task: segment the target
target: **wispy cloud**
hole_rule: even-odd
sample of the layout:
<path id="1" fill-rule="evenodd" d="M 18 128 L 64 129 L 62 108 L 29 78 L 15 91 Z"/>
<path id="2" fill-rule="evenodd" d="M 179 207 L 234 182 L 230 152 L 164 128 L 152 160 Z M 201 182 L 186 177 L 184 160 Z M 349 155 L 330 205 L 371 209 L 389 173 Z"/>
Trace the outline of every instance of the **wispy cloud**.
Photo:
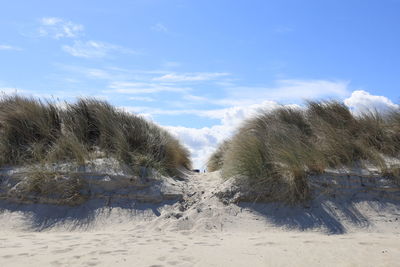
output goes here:
<path id="1" fill-rule="evenodd" d="M 137 101 L 146 102 L 151 102 L 155 101 L 155 98 L 149 97 L 139 96 L 135 96 L 133 97 L 129 97 L 129 100 Z"/>
<path id="2" fill-rule="evenodd" d="M 125 48 L 120 46 L 102 42 L 96 41 L 85 41 L 87 42 L 79 41 L 74 41 L 73 45 L 66 45 L 62 46 L 62 49 L 73 56 L 77 57 L 86 58 L 102 58 L 106 56 L 111 52 L 114 52 L 128 54 L 135 54 L 136 52 L 130 49 Z"/>
<path id="3" fill-rule="evenodd" d="M 0 87 L 0 95 L 9 94 L 15 94 L 22 93 L 26 93 L 26 91 L 22 89 L 18 88 L 6 87 Z"/>
<path id="4" fill-rule="evenodd" d="M 259 99 L 280 101 L 317 99 L 323 97 L 334 97 L 343 98 L 350 95 L 349 85 L 349 81 L 310 80 L 303 80 L 291 79 L 289 80 L 280 80 L 276 81 L 274 86 L 229 86 L 225 88 L 228 95 L 227 97 L 217 101 L 219 104 L 226 105 L 234 105 L 253 104 L 259 102 Z"/>
<path id="5" fill-rule="evenodd" d="M 191 90 L 191 89 L 192 88 L 167 86 L 154 83 L 138 82 L 112 82 L 109 86 L 109 88 L 113 89 L 112 92 L 120 93 L 125 94 L 149 94 L 161 92 L 177 92 L 182 93 L 187 92 Z"/>
<path id="6" fill-rule="evenodd" d="M 182 74 L 176 73 L 171 73 L 164 75 L 163 76 L 154 78 L 155 81 L 170 82 L 187 82 L 200 81 L 204 81 L 213 80 L 222 77 L 230 75 L 231 74 L 223 72 L 209 73 L 203 72 L 201 73 L 180 73 Z"/>
<path id="7" fill-rule="evenodd" d="M 318 99 L 324 97 L 333 97 L 342 99 L 349 96 L 351 92 L 349 88 L 349 81 L 312 80 L 277 80 L 273 86 L 243 86 L 232 83 L 217 83 L 221 86 L 220 90 L 225 92 L 226 95 L 218 98 L 193 94 L 186 94 L 182 96 L 183 102 L 191 105 L 195 103 L 202 104 L 210 104 L 220 106 L 238 106 L 258 104 L 259 103 L 266 100 L 279 102 L 285 102 L 292 101 L 296 102 L 313 99 Z"/>
<path id="8" fill-rule="evenodd" d="M 102 69 L 95 69 L 89 68 L 91 69 L 86 69 L 84 70 L 86 75 L 89 77 L 105 79 L 111 79 L 112 77 L 112 75 L 108 72 Z"/>
<path id="9" fill-rule="evenodd" d="M 166 33 L 169 31 L 167 27 L 163 24 L 162 23 L 158 23 L 152 26 L 151 27 L 152 30 L 154 31 Z"/>
<path id="10" fill-rule="evenodd" d="M 158 115 L 170 115 L 174 116 L 179 115 L 193 115 L 195 116 L 221 120 L 225 125 L 236 126 L 244 119 L 249 117 L 259 110 L 271 110 L 280 106 L 282 106 L 274 101 L 263 101 L 258 104 L 235 106 L 225 108 L 215 109 L 172 109 L 149 107 L 145 106 L 123 107 L 127 110 L 137 113 L 141 113 L 150 114 L 151 116 Z M 299 107 L 298 105 L 292 104 L 291 107 Z"/>
<path id="11" fill-rule="evenodd" d="M 4 44 L 0 44 L 0 50 L 7 50 L 18 51 L 22 51 L 22 49 L 18 47 Z"/>
<path id="12" fill-rule="evenodd" d="M 75 38 L 82 34 L 84 30 L 83 25 L 74 23 L 73 22 L 64 20 L 60 18 L 54 17 L 45 17 L 40 20 L 41 27 L 39 27 L 38 32 L 40 36 L 49 36 L 55 39 L 66 38 Z"/>

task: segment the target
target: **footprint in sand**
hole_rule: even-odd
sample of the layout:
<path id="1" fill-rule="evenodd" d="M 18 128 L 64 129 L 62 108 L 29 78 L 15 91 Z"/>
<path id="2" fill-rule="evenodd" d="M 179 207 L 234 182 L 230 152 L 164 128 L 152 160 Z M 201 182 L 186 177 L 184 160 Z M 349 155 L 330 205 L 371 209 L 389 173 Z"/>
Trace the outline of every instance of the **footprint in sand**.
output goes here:
<path id="1" fill-rule="evenodd" d="M 3 256 L 2 257 L 2 258 L 6 258 L 7 259 L 8 258 L 12 258 L 14 256 L 12 255 L 5 255 Z"/>
<path id="2" fill-rule="evenodd" d="M 124 253 L 128 251 L 126 250 L 116 250 L 112 251 L 112 253 Z"/>
<path id="3" fill-rule="evenodd" d="M 193 262 L 193 259 L 195 258 L 186 256 L 181 256 L 180 259 L 186 262 Z"/>
<path id="4" fill-rule="evenodd" d="M 363 245 L 374 245 L 377 243 L 371 242 L 358 242 L 358 244 Z"/>
<path id="5" fill-rule="evenodd" d="M 99 251 L 98 253 L 101 255 L 108 254 L 112 253 L 112 251 Z"/>
<path id="6" fill-rule="evenodd" d="M 272 242 L 264 242 L 260 243 L 256 243 L 255 246 L 263 246 L 272 245 L 276 245 L 276 243 Z"/>
<path id="7" fill-rule="evenodd" d="M 18 256 L 29 256 L 29 253 L 19 253 Z"/>
<path id="8" fill-rule="evenodd" d="M 67 252 L 72 251 L 72 248 L 66 248 L 64 249 L 60 249 L 52 251 L 52 253 L 54 253 L 58 254 Z"/>
<path id="9" fill-rule="evenodd" d="M 62 264 L 58 261 L 53 261 L 49 263 L 53 266 L 59 266 Z"/>
<path id="10" fill-rule="evenodd" d="M 35 235 L 31 234 L 22 234 L 24 235 L 19 235 L 16 237 L 21 238 L 26 238 L 29 237 L 27 238 L 31 237 L 35 237 Z"/>
<path id="11" fill-rule="evenodd" d="M 162 261 L 162 262 L 166 260 L 166 257 L 164 256 L 157 258 L 157 260 Z"/>
<path id="12" fill-rule="evenodd" d="M 86 262 L 86 265 L 89 266 L 95 266 L 99 264 L 99 262 Z"/>
<path id="13" fill-rule="evenodd" d="M 177 261 L 170 261 L 167 263 L 174 266 L 179 264 L 181 262 Z"/>

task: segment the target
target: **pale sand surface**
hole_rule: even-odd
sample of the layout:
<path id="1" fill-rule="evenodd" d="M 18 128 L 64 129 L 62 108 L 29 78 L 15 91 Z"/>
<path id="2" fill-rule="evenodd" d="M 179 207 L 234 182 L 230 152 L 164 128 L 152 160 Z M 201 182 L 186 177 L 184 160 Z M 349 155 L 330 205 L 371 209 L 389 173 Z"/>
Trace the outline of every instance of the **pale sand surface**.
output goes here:
<path id="1" fill-rule="evenodd" d="M 74 209 L 45 206 L 6 206 L 0 214 L 0 266 L 400 266 L 400 211 L 398 203 L 359 198 L 351 204 L 338 202 L 313 203 L 310 207 L 287 208 L 281 205 L 230 204 L 224 205 L 211 193 L 222 181 L 214 174 L 192 175 L 187 183 L 183 183 L 184 201 L 166 204 L 137 206 L 138 210 L 134 211 L 118 206 L 98 208 L 87 206 Z"/>
<path id="2" fill-rule="evenodd" d="M 269 232 L 257 233 L 239 232 L 205 233 L 201 234 L 168 232 L 162 233 L 145 231 L 102 231 L 90 233 L 73 233 L 69 232 L 47 233 L 15 233 L 3 234 L 1 238 L 0 262 L 2 266 L 156 266 L 400 266 L 400 236 L 391 234 L 363 233 L 330 236 L 318 233 L 296 232 Z"/>

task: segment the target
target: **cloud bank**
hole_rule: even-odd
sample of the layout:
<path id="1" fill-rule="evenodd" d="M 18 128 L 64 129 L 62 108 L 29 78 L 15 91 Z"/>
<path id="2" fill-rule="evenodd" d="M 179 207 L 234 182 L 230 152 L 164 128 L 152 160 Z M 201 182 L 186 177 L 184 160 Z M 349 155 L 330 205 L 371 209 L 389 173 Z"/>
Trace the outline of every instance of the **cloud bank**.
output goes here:
<path id="1" fill-rule="evenodd" d="M 375 112 L 373 111 L 386 112 L 395 109 L 399 108 L 399 105 L 395 104 L 389 99 L 387 97 L 374 95 L 362 90 L 358 90 L 353 92 L 350 97 L 344 100 L 344 103 L 351 109 L 354 114 L 359 114 L 367 112 Z"/>

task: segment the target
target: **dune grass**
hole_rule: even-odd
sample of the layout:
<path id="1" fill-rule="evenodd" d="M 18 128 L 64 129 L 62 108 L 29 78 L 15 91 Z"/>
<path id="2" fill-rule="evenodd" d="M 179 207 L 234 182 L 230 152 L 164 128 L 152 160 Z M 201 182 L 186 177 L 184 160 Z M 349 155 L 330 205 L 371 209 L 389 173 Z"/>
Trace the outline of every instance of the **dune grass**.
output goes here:
<path id="1" fill-rule="evenodd" d="M 311 196 L 307 177 L 311 174 L 323 173 L 325 169 L 343 166 L 352 167 L 357 166 L 361 168 L 363 163 L 373 164 L 379 168 L 382 174 L 386 174 L 397 181 L 399 172 L 386 164 L 385 157 L 400 157 L 400 111 L 382 114 L 372 111 L 355 117 L 344 104 L 334 101 L 327 102 L 308 102 L 305 109 L 297 109 L 286 107 L 281 107 L 270 112 L 261 112 L 256 116 L 245 121 L 230 141 L 222 144 L 210 158 L 208 165 L 209 171 L 221 169 L 222 176 L 227 178 L 234 176 L 241 177 L 247 186 L 259 194 L 252 194 L 253 200 L 280 201 L 291 203 L 296 203 L 308 200 Z"/>
<path id="2" fill-rule="evenodd" d="M 66 103 L 62 108 L 53 103 L 32 98 L 17 96 L 3 96 L 0 100 L 0 165 L 17 165 L 37 163 L 44 163 L 66 161 L 72 161 L 82 164 L 100 152 L 107 156 L 113 156 L 131 166 L 142 166 L 154 168 L 166 174 L 174 174 L 179 167 L 189 168 L 191 164 L 188 150 L 174 137 L 161 127 L 138 116 L 119 110 L 106 102 L 94 99 L 80 99 L 75 103 Z"/>
<path id="3" fill-rule="evenodd" d="M 208 171 L 212 172 L 218 170 L 222 168 L 223 163 L 223 159 L 227 149 L 228 149 L 230 142 L 231 141 L 227 140 L 220 144 L 217 149 L 212 155 L 208 161 L 207 163 L 207 167 Z"/>

